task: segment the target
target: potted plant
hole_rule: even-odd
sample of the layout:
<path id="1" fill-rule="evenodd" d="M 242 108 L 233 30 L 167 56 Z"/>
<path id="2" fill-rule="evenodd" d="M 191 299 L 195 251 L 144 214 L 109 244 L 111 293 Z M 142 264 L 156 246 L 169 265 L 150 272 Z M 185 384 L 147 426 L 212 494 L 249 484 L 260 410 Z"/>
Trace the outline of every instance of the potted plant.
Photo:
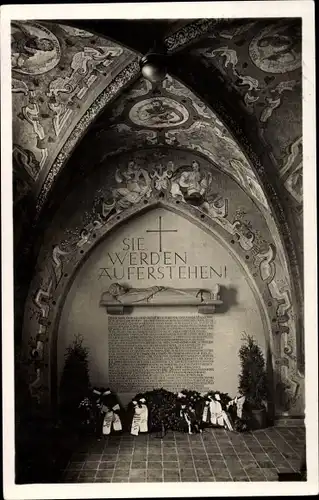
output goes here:
<path id="1" fill-rule="evenodd" d="M 240 346 L 239 354 L 241 366 L 241 372 L 239 376 L 239 391 L 241 395 L 245 396 L 245 400 L 246 408 L 250 414 L 251 420 L 251 427 L 256 428 L 262 428 L 266 426 L 266 414 L 268 394 L 267 383 L 267 378 L 264 355 L 252 336 L 245 334 L 241 348 Z"/>
<path id="2" fill-rule="evenodd" d="M 80 424 L 81 416 L 81 412 L 79 408 L 80 403 L 88 396 L 90 388 L 90 384 L 88 362 L 88 349 L 83 346 L 83 337 L 77 334 L 71 345 L 67 347 L 65 355 L 65 362 L 60 385 L 60 416 L 65 425 L 69 423 L 73 428 Z"/>

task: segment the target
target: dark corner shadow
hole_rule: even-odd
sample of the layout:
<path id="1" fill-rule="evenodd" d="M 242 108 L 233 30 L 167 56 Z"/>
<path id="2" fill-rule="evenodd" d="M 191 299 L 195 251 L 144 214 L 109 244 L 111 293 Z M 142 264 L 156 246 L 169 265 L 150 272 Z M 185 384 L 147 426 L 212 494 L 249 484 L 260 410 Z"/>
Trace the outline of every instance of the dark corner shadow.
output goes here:
<path id="1" fill-rule="evenodd" d="M 220 288 L 220 297 L 223 303 L 216 308 L 216 312 L 222 314 L 227 312 L 234 306 L 238 304 L 237 299 L 237 288 L 231 287 L 226 287 L 221 285 Z"/>
<path id="2" fill-rule="evenodd" d="M 269 389 L 268 398 L 268 408 L 267 413 L 268 425 L 273 425 L 275 418 L 275 392 L 276 394 L 274 383 L 274 369 L 272 359 L 272 355 L 271 350 L 268 344 L 266 355 L 266 365 L 267 381 L 267 385 Z"/>

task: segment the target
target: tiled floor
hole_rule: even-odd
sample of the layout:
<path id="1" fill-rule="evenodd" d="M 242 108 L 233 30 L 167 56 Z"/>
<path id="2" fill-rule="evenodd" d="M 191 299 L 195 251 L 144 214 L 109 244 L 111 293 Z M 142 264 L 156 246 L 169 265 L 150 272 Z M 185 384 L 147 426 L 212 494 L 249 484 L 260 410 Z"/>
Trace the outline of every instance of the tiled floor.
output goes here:
<path id="1" fill-rule="evenodd" d="M 239 434 L 221 429 L 206 429 L 203 434 L 191 435 L 170 432 L 162 440 L 153 434 L 134 437 L 129 435 L 105 438 L 100 441 L 93 440 L 83 443 L 73 456 L 62 476 L 62 481 L 67 483 L 80 482 L 124 482 L 229 481 L 278 481 L 278 472 L 299 471 L 306 434 L 302 428 L 270 428 L 246 434 Z"/>

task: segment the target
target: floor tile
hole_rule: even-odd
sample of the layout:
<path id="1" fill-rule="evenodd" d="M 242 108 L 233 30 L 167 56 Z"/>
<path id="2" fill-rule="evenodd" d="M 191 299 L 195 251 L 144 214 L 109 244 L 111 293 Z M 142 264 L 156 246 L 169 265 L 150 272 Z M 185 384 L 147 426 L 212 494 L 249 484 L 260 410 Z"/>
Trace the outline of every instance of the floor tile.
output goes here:
<path id="1" fill-rule="evenodd" d="M 91 453 L 87 454 L 86 460 L 89 461 L 100 461 L 102 456 L 102 452 L 100 453 Z"/>
<path id="2" fill-rule="evenodd" d="M 155 477 L 153 478 L 157 477 L 161 478 L 163 477 L 163 473 L 162 470 L 147 470 L 146 473 L 147 477 Z"/>
<path id="3" fill-rule="evenodd" d="M 212 468 L 213 473 L 216 477 L 219 476 L 228 476 L 229 474 L 228 470 L 226 469 L 228 468 L 222 468 L 216 469 L 218 468 Z"/>
<path id="4" fill-rule="evenodd" d="M 96 477 L 105 477 L 112 478 L 114 472 L 108 469 L 99 469 L 96 474 Z"/>
<path id="5" fill-rule="evenodd" d="M 76 481 L 79 475 L 79 471 L 68 471 L 63 477 L 63 482 L 71 482 Z"/>
<path id="6" fill-rule="evenodd" d="M 114 474 L 119 475 L 123 475 L 128 474 L 130 470 L 130 466 L 123 466 L 121 467 L 116 467 L 114 470 Z"/>
<path id="7" fill-rule="evenodd" d="M 145 461 L 132 461 L 131 468 L 134 469 L 145 469 L 147 465 L 147 462 Z"/>
<path id="8" fill-rule="evenodd" d="M 129 478 L 143 478 L 143 480 L 146 476 L 146 470 L 142 469 L 131 469 L 129 474 Z"/>
<path id="9" fill-rule="evenodd" d="M 100 463 L 101 462 L 95 461 L 86 461 L 83 467 L 83 469 L 88 470 L 97 470 Z"/>
<path id="10" fill-rule="evenodd" d="M 164 482 L 167 482 L 180 481 L 180 474 L 177 472 L 173 472 L 168 470 L 164 470 Z"/>
<path id="11" fill-rule="evenodd" d="M 165 454 L 164 452 L 163 456 L 163 460 L 170 461 L 177 461 L 178 457 L 178 455 L 176 454 Z"/>
<path id="12" fill-rule="evenodd" d="M 260 468 L 264 469 L 265 468 L 274 468 L 274 465 L 272 461 L 268 460 L 258 460 L 257 463 L 258 464 Z"/>
<path id="13" fill-rule="evenodd" d="M 76 471 L 81 470 L 84 464 L 84 462 L 71 462 L 68 466 L 68 470 L 71 470 Z"/>
<path id="14" fill-rule="evenodd" d="M 276 463 L 275 466 L 277 470 L 277 471 L 282 472 L 292 472 L 293 470 L 289 463 Z"/>
<path id="15" fill-rule="evenodd" d="M 131 463 L 131 460 L 132 459 L 124 457 L 126 458 L 120 458 L 116 461 L 116 465 L 118 466 L 123 465 L 127 465 Z"/>
<path id="16" fill-rule="evenodd" d="M 259 470 L 259 468 L 258 464 L 254 463 L 243 463 L 243 469 L 248 473 L 253 472 L 257 470 Z"/>
<path id="17" fill-rule="evenodd" d="M 243 434 L 227 432 L 223 429 L 215 429 L 207 429 L 200 435 L 191 435 L 169 432 L 162 441 L 153 434 L 134 437 L 126 433 L 119 437 L 110 436 L 97 442 L 94 438 L 84 441 L 76 448 L 66 469 L 61 475 L 61 481 L 65 482 L 68 476 L 70 482 L 110 482 L 113 475 L 120 481 L 127 482 L 129 472 L 143 470 L 143 480 L 145 476 L 149 482 L 153 477 L 155 482 L 162 481 L 164 464 L 166 481 L 177 475 L 180 466 L 182 482 L 187 481 L 187 474 L 191 482 L 197 481 L 198 474 L 200 482 L 209 476 L 212 482 L 212 469 L 217 481 L 248 481 L 247 474 L 252 481 L 278 481 L 278 472 L 287 472 L 300 469 L 300 456 L 303 452 L 305 436 L 304 430 L 300 428 L 272 428 Z M 135 477 L 133 472 L 132 482 L 141 481 L 140 477 Z M 232 476 L 228 476 L 230 469 Z M 197 469 L 194 469 L 194 461 Z"/>
<path id="18" fill-rule="evenodd" d="M 95 472 L 91 471 L 81 471 L 79 474 L 79 478 L 94 478 L 95 476 Z"/>
<path id="19" fill-rule="evenodd" d="M 265 481 L 266 479 L 265 475 L 261 472 L 263 471 L 257 472 L 257 471 L 253 473 L 251 472 L 250 471 L 248 475 L 251 481 L 261 481 L 259 480 Z"/>
<path id="20" fill-rule="evenodd" d="M 150 463 L 149 461 L 148 465 L 148 469 L 151 470 L 160 470 L 158 469 L 162 470 L 163 467 L 162 462 L 152 462 Z"/>
<path id="21" fill-rule="evenodd" d="M 115 461 L 109 462 L 111 461 L 103 461 L 98 463 L 98 468 L 99 470 L 104 469 L 114 469 L 116 463 Z M 86 469 L 86 464 L 85 467 Z"/>

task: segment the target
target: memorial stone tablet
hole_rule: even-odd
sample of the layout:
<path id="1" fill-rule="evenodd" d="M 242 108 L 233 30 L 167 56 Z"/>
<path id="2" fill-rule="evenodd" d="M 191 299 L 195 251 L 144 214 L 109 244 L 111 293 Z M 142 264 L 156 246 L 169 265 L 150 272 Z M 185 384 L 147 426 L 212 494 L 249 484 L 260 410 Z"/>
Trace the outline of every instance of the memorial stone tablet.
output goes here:
<path id="1" fill-rule="evenodd" d="M 109 318 L 109 373 L 110 383 L 117 392 L 125 392 L 144 391 L 159 387 L 164 387 L 168 390 L 175 391 L 185 388 L 201 391 L 208 391 L 214 383 L 213 372 L 213 319 L 200 316 L 156 316 L 138 317 L 114 316 Z"/>

